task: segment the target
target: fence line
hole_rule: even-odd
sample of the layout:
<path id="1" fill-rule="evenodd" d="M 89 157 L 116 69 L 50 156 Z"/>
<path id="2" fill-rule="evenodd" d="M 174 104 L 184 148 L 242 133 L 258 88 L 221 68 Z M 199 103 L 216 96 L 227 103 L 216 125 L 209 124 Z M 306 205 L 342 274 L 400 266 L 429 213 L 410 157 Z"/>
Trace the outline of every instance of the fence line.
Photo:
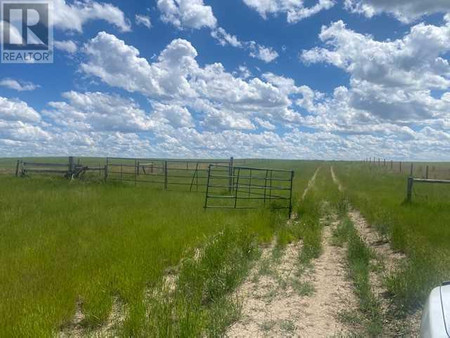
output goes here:
<path id="1" fill-rule="evenodd" d="M 373 157 L 364 159 L 365 164 L 372 168 L 379 168 L 383 170 L 392 172 L 394 173 L 407 174 L 410 176 L 419 177 L 423 179 L 450 179 L 450 167 L 444 167 L 444 165 L 440 163 L 407 162 L 397 161 L 388 160 L 379 158 L 371 158 Z"/>

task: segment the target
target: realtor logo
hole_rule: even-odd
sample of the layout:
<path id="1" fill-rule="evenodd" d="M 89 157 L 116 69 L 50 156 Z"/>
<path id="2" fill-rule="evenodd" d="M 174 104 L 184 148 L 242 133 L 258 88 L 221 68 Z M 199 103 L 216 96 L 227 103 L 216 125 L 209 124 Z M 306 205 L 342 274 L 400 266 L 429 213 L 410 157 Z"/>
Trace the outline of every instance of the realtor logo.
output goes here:
<path id="1" fill-rule="evenodd" d="M 1 50 L 1 63 L 53 63 L 53 34 L 51 20 L 51 4 L 50 0 L 25 1 L 17 0 L 1 0 L 1 6 L 2 37 Z"/>

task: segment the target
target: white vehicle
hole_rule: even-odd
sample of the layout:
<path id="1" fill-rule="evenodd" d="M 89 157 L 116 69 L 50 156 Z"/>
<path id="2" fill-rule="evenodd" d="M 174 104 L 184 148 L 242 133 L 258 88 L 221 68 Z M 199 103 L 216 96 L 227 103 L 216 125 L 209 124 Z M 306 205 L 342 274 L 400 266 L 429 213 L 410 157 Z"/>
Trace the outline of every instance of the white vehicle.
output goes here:
<path id="1" fill-rule="evenodd" d="M 432 290 L 426 303 L 422 317 L 420 337 L 427 338 L 450 338 L 450 282 L 447 282 L 442 285 Z"/>

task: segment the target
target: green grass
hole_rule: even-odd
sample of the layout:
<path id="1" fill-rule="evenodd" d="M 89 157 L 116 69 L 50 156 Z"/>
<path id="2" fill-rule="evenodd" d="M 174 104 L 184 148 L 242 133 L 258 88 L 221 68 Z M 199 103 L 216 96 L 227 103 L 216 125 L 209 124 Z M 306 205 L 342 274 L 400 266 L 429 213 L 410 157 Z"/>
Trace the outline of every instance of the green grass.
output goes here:
<path id="1" fill-rule="evenodd" d="M 203 195 L 156 191 L 143 187 L 135 187 L 122 185 L 69 183 L 65 181 L 34 178 L 30 180 L 1 177 L 2 192 L 0 199 L 0 277 L 0 317 L 2 321 L 0 336 L 46 336 L 59 330 L 59 326 L 70 320 L 74 313 L 77 298 L 82 298 L 87 317 L 86 325 L 93 327 L 105 320 L 111 308 L 113 296 L 118 296 L 133 309 L 142 303 L 144 289 L 156 284 L 167 267 L 176 265 L 193 247 L 200 246 L 211 236 L 230 227 L 239 227 L 257 235 L 260 240 L 269 241 L 279 221 L 275 214 L 267 211 L 247 212 L 203 211 L 202 207 Z"/>
<path id="2" fill-rule="evenodd" d="M 81 300 L 86 318 L 83 324 L 89 331 L 101 325 L 109 315 L 115 298 L 125 305 L 128 314 L 120 334 L 139 336 L 154 327 L 155 319 L 146 315 L 150 305 L 144 295 L 146 290 L 159 287 L 166 270 L 179 265 L 180 283 L 171 309 L 153 304 L 160 311 L 154 314 L 162 324 L 166 320 L 166 329 L 176 335 L 180 332 L 220 334 L 226 325 L 237 316 L 239 304 L 228 298 L 245 273 L 248 263 L 253 257 L 255 243 L 270 241 L 275 234 L 283 231 L 286 215 L 267 210 L 249 211 L 203 210 L 204 195 L 173 191 L 167 192 L 149 187 L 88 181 L 82 182 L 34 175 L 31 179 L 0 176 L 2 191 L 0 198 L 0 271 L 0 336 L 48 336 L 56 333 L 73 318 L 77 301 Z M 294 197 L 300 196 L 318 163 L 284 162 L 284 168 L 295 168 L 297 172 Z M 205 247 L 221 232 L 227 240 L 218 240 L 199 263 L 183 259 L 193 256 L 194 248 Z M 179 320 L 173 321 L 169 310 L 174 312 Z M 193 292 L 198 298 L 188 297 Z M 165 331 L 158 323 L 158 330 Z"/>
<path id="3" fill-rule="evenodd" d="M 382 235 L 389 239 L 394 249 L 405 252 L 408 257 L 406 266 L 400 271 L 389 277 L 387 285 L 395 302 L 401 310 L 407 311 L 416 309 L 422 304 L 431 289 L 445 280 L 450 279 L 450 248 L 448 244 L 450 239 L 450 185 L 434 185 L 416 184 L 412 203 L 404 203 L 406 195 L 406 175 L 390 173 L 378 168 L 370 168 L 361 164 L 342 163 L 335 165 L 336 173 L 346 189 L 345 193 L 352 203 Z"/>
<path id="4" fill-rule="evenodd" d="M 343 218 L 333 233 L 334 244 L 343 246 L 347 242 L 347 257 L 349 270 L 349 274 L 353 282 L 355 291 L 359 300 L 359 308 L 366 321 L 364 327 L 368 335 L 373 337 L 378 336 L 382 333 L 383 325 L 383 319 L 379 302 L 376 298 L 371 289 L 370 279 L 371 261 L 373 254 L 359 236 L 351 221 L 347 216 Z M 344 317 L 350 318 L 347 313 Z"/>

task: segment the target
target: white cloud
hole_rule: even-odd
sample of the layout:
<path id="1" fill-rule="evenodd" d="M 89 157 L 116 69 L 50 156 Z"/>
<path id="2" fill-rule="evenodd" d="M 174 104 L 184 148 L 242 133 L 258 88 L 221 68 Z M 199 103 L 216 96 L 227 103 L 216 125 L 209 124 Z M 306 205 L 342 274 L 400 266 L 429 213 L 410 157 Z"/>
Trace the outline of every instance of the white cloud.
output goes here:
<path id="1" fill-rule="evenodd" d="M 111 4 L 98 2 L 90 0 L 80 0 L 68 5 L 65 0 L 53 0 L 53 6 L 54 10 L 53 15 L 53 22 L 56 27 L 61 29 L 82 32 L 83 25 L 87 22 L 93 20 L 103 20 L 116 26 L 121 32 L 127 32 L 131 30 L 130 25 L 127 21 L 123 12 L 115 6 Z"/>
<path id="2" fill-rule="evenodd" d="M 278 58 L 279 54 L 271 47 L 266 47 L 257 43 L 254 41 L 241 41 L 234 35 L 227 33 L 224 28 L 219 27 L 211 32 L 211 36 L 217 40 L 221 46 L 225 46 L 229 45 L 236 48 L 240 48 L 249 51 L 249 54 L 251 57 L 259 59 L 267 63 L 271 62 Z"/>
<path id="3" fill-rule="evenodd" d="M 217 24 L 217 20 L 214 15 L 211 7 L 204 4 L 203 0 L 157 0 L 157 6 L 161 13 L 161 19 L 165 22 L 170 23 L 176 27 L 181 29 L 185 28 L 200 29 L 204 27 L 211 28 L 215 28 Z"/>
<path id="4" fill-rule="evenodd" d="M 30 82 L 26 82 L 13 79 L 9 78 L 5 78 L 0 80 L 0 86 L 6 87 L 17 91 L 32 91 L 38 88 L 40 87 Z"/>
<path id="5" fill-rule="evenodd" d="M 30 107 L 24 102 L 19 100 L 9 99 L 4 97 L 0 97 L 0 120 L 14 121 L 37 122 L 41 120 L 40 114 Z"/>
<path id="6" fill-rule="evenodd" d="M 446 0 L 398 0 L 394 1 L 386 0 L 345 0 L 345 7 L 349 10 L 355 13 L 359 13 L 369 17 L 382 13 L 387 13 L 394 16 L 399 20 L 406 23 L 414 21 L 423 16 L 438 13 L 448 13 L 450 10 L 450 1 Z"/>
<path id="7" fill-rule="evenodd" d="M 278 116 L 282 116 L 291 102 L 287 96 L 274 86 L 257 79 L 245 80 L 234 76 L 226 71 L 220 63 L 200 67 L 196 61 L 197 51 L 188 41 L 180 39 L 173 40 L 161 53 L 155 63 L 149 63 L 146 59 L 139 57 L 139 51 L 133 47 L 127 45 L 113 35 L 102 32 L 86 44 L 85 49 L 87 56 L 87 62 L 81 65 L 81 69 L 87 74 L 98 77 L 104 82 L 110 85 L 122 88 L 130 92 L 139 92 L 153 99 L 168 101 L 181 101 L 183 106 L 187 106 L 208 116 L 208 120 L 216 128 L 220 126 L 231 126 L 237 128 L 254 128 L 253 124 L 248 120 L 248 115 L 269 112 Z"/>
<path id="8" fill-rule="evenodd" d="M 137 25 L 141 25 L 147 27 L 147 28 L 151 28 L 152 26 L 151 21 L 149 16 L 145 15 L 136 14 L 135 17 L 135 21 Z"/>
<path id="9" fill-rule="evenodd" d="M 43 114 L 50 118 L 58 125 L 68 128 L 83 131 L 118 131 L 123 133 L 130 132 L 147 131 L 153 128 L 156 124 L 154 120 L 132 100 L 123 98 L 116 96 L 98 92 L 90 92 L 82 93 L 71 91 L 62 95 L 68 102 L 49 102 L 50 109 L 44 110 Z"/>
<path id="10" fill-rule="evenodd" d="M 317 0 L 313 6 L 309 7 L 305 6 L 305 0 L 243 0 L 247 6 L 255 10 L 265 19 L 270 15 L 286 14 L 288 23 L 295 23 L 312 16 L 324 10 L 332 8 L 335 4 L 335 0 Z"/>
<path id="11" fill-rule="evenodd" d="M 269 63 L 273 61 L 278 58 L 279 54 L 276 51 L 269 47 L 265 47 L 261 45 L 258 45 L 254 43 L 251 43 L 250 51 L 251 49 L 250 56 L 256 58 L 257 58 L 267 63 Z"/>
<path id="12" fill-rule="evenodd" d="M 448 102 L 431 94 L 433 90 L 447 91 L 450 87 L 450 63 L 444 57 L 450 50 L 450 22 L 442 26 L 426 25 L 422 23 L 412 27 L 409 33 L 401 39 L 390 41 L 376 41 L 370 36 L 357 33 L 347 28 L 341 20 L 327 27 L 323 27 L 319 37 L 327 47 L 304 51 L 301 55 L 302 60 L 308 63 L 326 62 L 342 69 L 351 75 L 350 81 L 349 104 L 355 108 L 368 111 L 375 115 L 391 120 L 413 121 L 420 118 L 424 119 L 443 116 L 448 114 Z"/>
<path id="13" fill-rule="evenodd" d="M 70 54 L 75 54 L 78 48 L 77 45 L 74 41 L 70 40 L 66 40 L 64 41 L 54 41 L 54 44 L 55 48 L 66 52 Z"/>
<path id="14" fill-rule="evenodd" d="M 237 48 L 241 48 L 243 47 L 243 43 L 234 35 L 232 35 L 226 32 L 224 28 L 218 27 L 218 28 L 214 30 L 211 32 L 211 36 L 217 40 L 222 46 L 230 45 Z"/>

